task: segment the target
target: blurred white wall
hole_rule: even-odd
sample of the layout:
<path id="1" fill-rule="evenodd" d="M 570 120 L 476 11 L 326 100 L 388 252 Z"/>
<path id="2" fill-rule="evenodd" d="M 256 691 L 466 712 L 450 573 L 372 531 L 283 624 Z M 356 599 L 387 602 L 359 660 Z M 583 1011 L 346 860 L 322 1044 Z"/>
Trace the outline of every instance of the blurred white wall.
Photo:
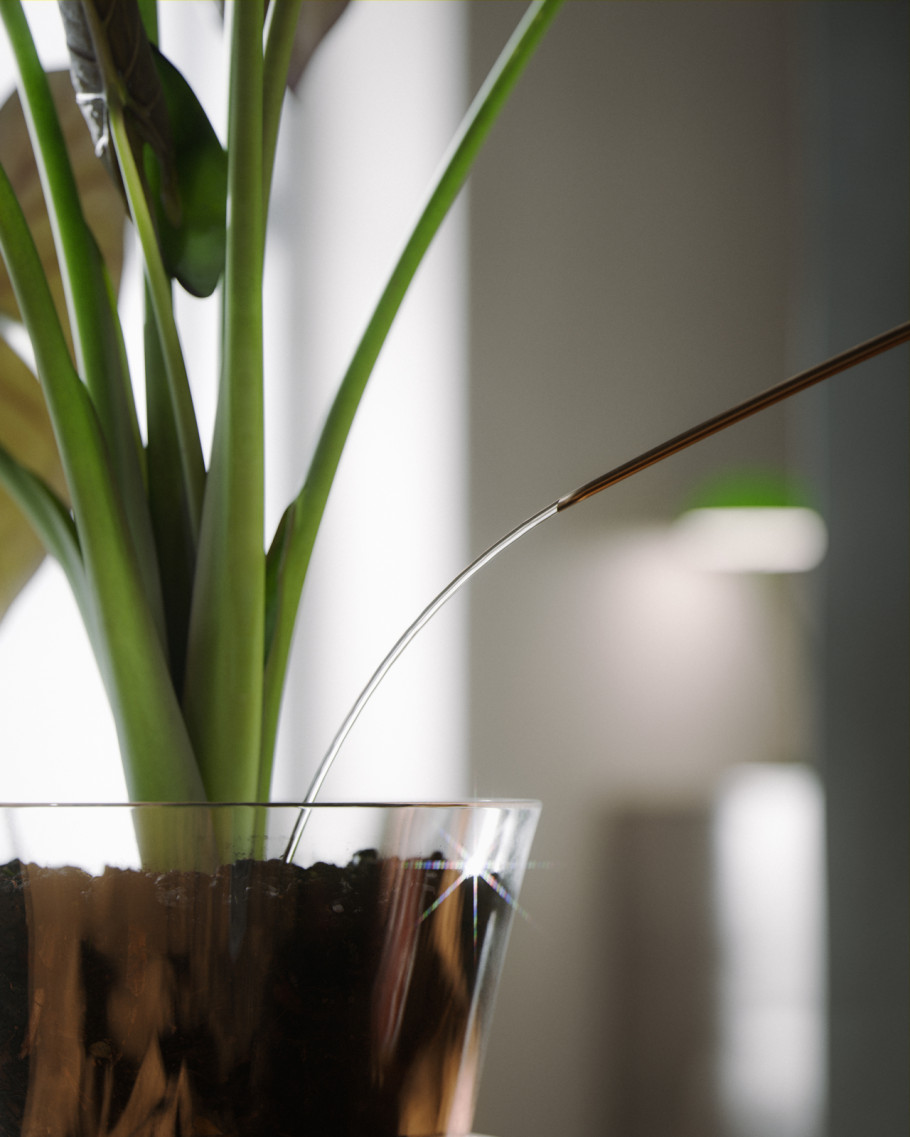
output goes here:
<path id="1" fill-rule="evenodd" d="M 324 44 L 287 115 L 276 181 L 274 241 L 269 251 L 275 273 L 267 302 L 279 332 L 271 341 L 285 346 L 273 361 L 280 377 L 268 411 L 279 458 L 274 471 L 279 500 L 301 481 L 317 427 L 413 222 L 466 105 L 465 8 L 424 2 L 352 4 Z M 314 554 L 299 620 L 294 661 L 286 695 L 276 794 L 298 798 L 343 717 L 380 661 L 423 607 L 465 564 L 467 475 L 465 211 L 460 204 L 443 226 L 394 325 L 355 421 Z M 463 620 L 453 611 L 416 643 L 390 674 L 352 732 L 321 795 L 326 800 L 441 799 L 462 796 L 468 790 L 464 718 L 466 697 Z"/>
<path id="2" fill-rule="evenodd" d="M 821 340 L 813 332 L 826 318 L 826 278 L 812 248 L 828 209 L 828 128 L 838 137 L 838 114 L 852 107 L 857 139 L 877 137 L 887 103 L 832 100 L 812 70 L 825 46 L 814 17 L 848 9 L 861 26 L 872 4 L 575 3 L 564 7 L 477 168 L 471 197 L 471 533 L 475 550 L 563 493 L 645 449 L 902 317 L 888 305 Z M 724 772 L 741 761 L 818 761 L 819 578 L 717 581 L 711 588 L 659 553 L 660 531 L 710 473 L 758 464 L 825 478 L 823 412 L 810 393 L 719 436 L 548 522 L 471 585 L 471 750 L 478 793 L 523 793 L 545 801 L 534 853 L 545 866 L 527 875 L 524 900 L 533 919 L 514 933 L 477 1125 L 502 1137 L 611 1133 L 624 1040 L 614 1015 L 625 978 L 616 971 L 614 824 L 625 814 L 708 815 Z M 524 5 L 471 5 L 472 68 L 475 85 Z M 843 202 L 855 225 L 842 247 L 855 293 L 876 290 L 888 268 L 870 253 L 858 273 L 865 211 L 844 187 Z M 845 38 L 843 72 L 860 88 L 858 62 L 881 71 L 881 42 Z M 870 182 L 891 175 L 871 143 L 855 153 Z M 709 1133 L 676 1112 L 661 1133 Z M 885 652 L 868 680 L 875 688 L 894 657 Z M 907 135 L 891 128 L 891 153 Z"/>

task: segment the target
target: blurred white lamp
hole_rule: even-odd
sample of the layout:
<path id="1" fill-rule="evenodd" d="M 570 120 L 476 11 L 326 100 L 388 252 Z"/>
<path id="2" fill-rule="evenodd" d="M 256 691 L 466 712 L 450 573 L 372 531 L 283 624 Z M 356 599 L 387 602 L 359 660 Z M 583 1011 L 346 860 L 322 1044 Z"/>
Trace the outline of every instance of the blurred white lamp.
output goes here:
<path id="1" fill-rule="evenodd" d="M 810 507 L 787 480 L 779 476 L 762 472 L 751 472 L 728 476 L 706 488 L 674 524 L 674 538 L 679 554 L 693 567 L 706 571 L 760 573 L 790 573 L 810 571 L 822 561 L 827 547 L 827 529 L 820 514 Z"/>

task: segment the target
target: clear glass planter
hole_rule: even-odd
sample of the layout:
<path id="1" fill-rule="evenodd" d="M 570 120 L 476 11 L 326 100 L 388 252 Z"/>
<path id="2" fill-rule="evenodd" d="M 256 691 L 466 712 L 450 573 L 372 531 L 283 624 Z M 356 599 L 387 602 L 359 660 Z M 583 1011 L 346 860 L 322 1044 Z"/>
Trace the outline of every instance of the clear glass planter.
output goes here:
<path id="1" fill-rule="evenodd" d="M 479 802 L 425 805 L 315 805 L 303 817 L 294 805 L 15 805 L 0 807 L 0 1131 L 1 1137 L 281 1137 L 311 1132 L 322 1137 L 386 1137 L 469 1133 L 492 1003 L 539 808 L 534 802 Z"/>

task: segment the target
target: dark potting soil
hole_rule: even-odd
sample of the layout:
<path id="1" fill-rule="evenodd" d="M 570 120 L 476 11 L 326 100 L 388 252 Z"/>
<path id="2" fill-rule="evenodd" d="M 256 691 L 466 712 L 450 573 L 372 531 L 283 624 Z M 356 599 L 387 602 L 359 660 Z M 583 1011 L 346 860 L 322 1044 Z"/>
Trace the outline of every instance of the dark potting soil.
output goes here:
<path id="1" fill-rule="evenodd" d="M 0 869 L 0 1137 L 381 1137 L 444 1133 L 454 1112 L 469 1122 L 462 1099 L 473 1095 L 473 1064 L 478 1056 L 471 1005 L 490 916 L 503 903 L 495 892 L 440 866 L 438 857 L 414 864 L 363 852 L 343 868 L 321 863 L 306 869 L 279 861 L 238 863 L 210 875 L 194 872 L 147 873 L 109 868 L 95 878 L 77 869 L 42 869 L 13 862 Z"/>

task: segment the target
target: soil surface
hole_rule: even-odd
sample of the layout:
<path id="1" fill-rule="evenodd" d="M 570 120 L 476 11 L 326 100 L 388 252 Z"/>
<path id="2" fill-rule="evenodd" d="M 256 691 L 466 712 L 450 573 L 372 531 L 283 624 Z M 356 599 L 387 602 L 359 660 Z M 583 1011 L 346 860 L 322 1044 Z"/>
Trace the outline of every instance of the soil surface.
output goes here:
<path id="1" fill-rule="evenodd" d="M 238 863 L 210 875 L 194 872 L 147 873 L 109 868 L 97 878 L 72 868 L 50 870 L 14 862 L 0 869 L 0 1137 L 396 1137 L 469 1131 L 479 1052 L 472 1002 L 491 914 L 504 903 L 489 886 L 479 889 L 431 856 L 426 862 L 403 862 L 364 851 L 343 867 L 321 864 L 305 869 L 279 861 Z"/>

